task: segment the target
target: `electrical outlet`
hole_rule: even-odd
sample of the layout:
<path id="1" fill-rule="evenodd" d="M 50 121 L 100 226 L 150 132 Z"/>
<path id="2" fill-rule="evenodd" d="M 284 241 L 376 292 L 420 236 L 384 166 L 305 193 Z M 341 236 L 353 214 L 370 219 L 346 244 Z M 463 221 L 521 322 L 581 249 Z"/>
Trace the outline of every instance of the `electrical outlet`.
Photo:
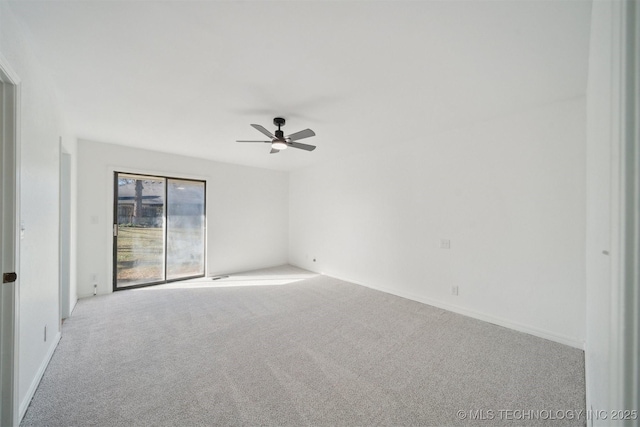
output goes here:
<path id="1" fill-rule="evenodd" d="M 45 324 L 44 329 L 44 342 L 48 341 L 47 340 L 47 327 Z"/>
<path id="2" fill-rule="evenodd" d="M 451 290 L 452 295 L 457 296 L 459 295 L 459 291 L 458 286 L 453 286 L 452 285 Z"/>
<path id="3" fill-rule="evenodd" d="M 440 246 L 441 249 L 450 249 L 451 245 L 450 240 L 448 239 L 441 239 Z"/>

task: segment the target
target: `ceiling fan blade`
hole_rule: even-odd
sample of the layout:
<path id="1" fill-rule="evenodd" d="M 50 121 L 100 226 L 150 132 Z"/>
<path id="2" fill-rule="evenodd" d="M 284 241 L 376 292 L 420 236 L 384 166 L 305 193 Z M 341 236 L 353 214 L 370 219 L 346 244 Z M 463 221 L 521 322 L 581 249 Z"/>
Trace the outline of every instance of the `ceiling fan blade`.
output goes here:
<path id="1" fill-rule="evenodd" d="M 312 151 L 317 147 L 315 146 L 301 143 L 291 142 L 286 145 L 296 148 L 301 149 L 308 151 Z"/>
<path id="2" fill-rule="evenodd" d="M 280 153 L 279 152 L 281 151 L 273 148 L 272 148 L 270 152 L 270 154 Z"/>
<path id="3" fill-rule="evenodd" d="M 305 138 L 311 137 L 317 135 L 310 129 L 306 129 L 301 131 L 300 131 L 290 135 L 286 137 L 287 140 L 294 141 L 299 140 Z"/>
<path id="4" fill-rule="evenodd" d="M 251 124 L 252 128 L 253 127 L 260 132 L 272 139 L 276 138 L 275 135 L 274 135 L 265 128 L 263 126 L 256 124 Z"/>
<path id="5" fill-rule="evenodd" d="M 270 143 L 273 141 L 265 141 L 247 140 L 236 140 L 236 142 L 243 143 Z"/>

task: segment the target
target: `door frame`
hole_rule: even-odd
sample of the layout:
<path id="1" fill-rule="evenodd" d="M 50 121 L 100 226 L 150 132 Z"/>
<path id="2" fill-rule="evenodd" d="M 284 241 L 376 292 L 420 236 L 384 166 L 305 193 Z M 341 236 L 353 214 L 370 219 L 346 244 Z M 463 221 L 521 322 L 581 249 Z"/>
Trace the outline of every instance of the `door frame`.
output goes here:
<path id="1" fill-rule="evenodd" d="M 3 283 L 0 293 L 0 304 L 2 308 L 0 318 L 0 349 L 2 354 L 0 365 L 0 425 L 18 425 L 20 416 L 18 398 L 19 346 L 19 251 L 20 195 L 20 118 L 21 80 L 12 69 L 4 56 L 0 53 L 0 103 L 0 118 L 2 125 L 0 135 L 0 185 L 2 192 L 0 203 L 1 220 L 0 225 L 0 262 L 3 272 L 14 272 L 18 274 L 18 280 L 11 283 Z"/>
<path id="2" fill-rule="evenodd" d="M 640 95 L 640 54 L 638 50 L 640 43 L 640 5 L 633 0 L 622 4 L 621 47 L 621 84 L 623 88 L 620 109 L 621 122 L 620 131 L 620 160 L 618 172 L 620 233 L 618 239 L 620 258 L 617 295 L 620 309 L 615 327 L 619 338 L 617 350 L 619 354 L 617 371 L 618 377 L 618 387 L 617 406 L 611 408 L 640 409 L 636 406 L 640 400 L 640 268 L 638 261 L 640 257 L 640 158 Z"/>
<path id="3" fill-rule="evenodd" d="M 59 145 L 60 155 L 60 179 L 60 203 L 59 210 L 60 214 L 59 221 L 59 287 L 59 308 L 61 321 L 71 316 L 71 254 L 70 250 L 71 246 L 71 175 L 72 161 L 71 154 L 66 151 L 62 144 L 62 138 L 60 137 Z M 61 323 L 59 328 L 61 331 Z"/>

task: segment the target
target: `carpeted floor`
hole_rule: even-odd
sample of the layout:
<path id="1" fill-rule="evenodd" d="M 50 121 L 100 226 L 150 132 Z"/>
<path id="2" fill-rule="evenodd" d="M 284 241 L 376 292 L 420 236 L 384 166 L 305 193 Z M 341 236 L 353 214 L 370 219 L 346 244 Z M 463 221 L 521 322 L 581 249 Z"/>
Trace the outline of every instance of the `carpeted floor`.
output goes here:
<path id="1" fill-rule="evenodd" d="M 576 349 L 339 280 L 289 267 L 280 267 L 214 281 L 207 279 L 121 292 L 80 300 L 73 314 L 63 325 L 63 336 L 21 425 L 28 426 L 113 426 L 340 425 L 357 426 L 380 425 L 584 425 L 586 421 L 575 412 L 585 409 L 584 354 Z"/>

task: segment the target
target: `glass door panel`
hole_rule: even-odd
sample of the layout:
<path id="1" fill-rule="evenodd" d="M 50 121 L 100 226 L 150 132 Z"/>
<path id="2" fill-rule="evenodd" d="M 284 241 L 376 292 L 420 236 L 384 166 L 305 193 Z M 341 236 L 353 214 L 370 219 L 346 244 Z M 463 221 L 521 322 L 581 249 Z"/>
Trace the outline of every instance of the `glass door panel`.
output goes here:
<path id="1" fill-rule="evenodd" d="M 115 289 L 119 288 L 149 284 L 164 281 L 165 261 L 164 241 L 165 237 L 164 227 L 165 209 L 165 178 L 120 173 L 116 173 L 116 220 L 117 234 L 115 238 Z"/>
<path id="2" fill-rule="evenodd" d="M 174 280 L 192 277 L 203 276 L 205 272 L 204 250 L 205 246 L 205 182 L 175 179 L 168 178 L 167 184 L 167 280 Z"/>

